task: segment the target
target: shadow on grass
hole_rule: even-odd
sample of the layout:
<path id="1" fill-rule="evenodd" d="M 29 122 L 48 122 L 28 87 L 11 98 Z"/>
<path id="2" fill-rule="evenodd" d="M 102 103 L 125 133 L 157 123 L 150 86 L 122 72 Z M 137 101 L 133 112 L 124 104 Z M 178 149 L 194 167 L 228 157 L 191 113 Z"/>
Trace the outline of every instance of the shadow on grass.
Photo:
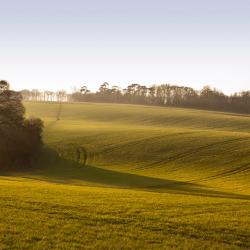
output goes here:
<path id="1" fill-rule="evenodd" d="M 60 157 L 58 154 L 51 150 L 45 150 L 40 157 L 36 165 L 38 169 L 31 171 L 27 171 L 20 173 L 2 173 L 5 177 L 16 175 L 20 177 L 57 183 L 68 184 L 93 186 L 112 187 L 155 192 L 169 193 L 201 196 L 250 200 L 250 195 L 244 195 L 217 191 L 209 189 L 208 187 L 192 183 L 151 177 L 127 173 L 110 170 L 92 166 L 83 166 L 75 162 Z"/>

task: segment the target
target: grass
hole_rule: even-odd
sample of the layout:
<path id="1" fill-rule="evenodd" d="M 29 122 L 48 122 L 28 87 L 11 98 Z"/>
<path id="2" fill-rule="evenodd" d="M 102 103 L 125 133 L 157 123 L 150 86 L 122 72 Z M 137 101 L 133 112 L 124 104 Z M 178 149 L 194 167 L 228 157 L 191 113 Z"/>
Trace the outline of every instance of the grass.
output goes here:
<path id="1" fill-rule="evenodd" d="M 46 124 L 44 138 L 47 146 L 58 153 L 45 152 L 37 164 L 38 170 L 22 173 L 4 173 L 0 178 L 0 249 L 136 249 L 250 249 L 250 219 L 250 116 L 186 109 L 152 107 L 131 105 L 103 104 L 64 104 L 59 122 L 55 118 L 59 105 L 55 103 L 25 103 L 29 116 L 40 116 Z M 84 147 L 88 153 L 87 167 L 75 163 L 75 149 L 78 145 Z"/>
<path id="2" fill-rule="evenodd" d="M 138 191 L 124 189 L 93 187 L 83 187 L 61 184 L 56 184 L 18 178 L 1 178 L 1 200 L 0 231 L 1 239 L 0 247 L 12 249 L 20 248 L 45 249 L 86 249 L 90 248 L 113 249 L 153 249 L 170 248 L 189 249 L 193 248 L 202 249 L 232 249 L 249 248 L 249 201 L 241 200 L 217 198 Z"/>

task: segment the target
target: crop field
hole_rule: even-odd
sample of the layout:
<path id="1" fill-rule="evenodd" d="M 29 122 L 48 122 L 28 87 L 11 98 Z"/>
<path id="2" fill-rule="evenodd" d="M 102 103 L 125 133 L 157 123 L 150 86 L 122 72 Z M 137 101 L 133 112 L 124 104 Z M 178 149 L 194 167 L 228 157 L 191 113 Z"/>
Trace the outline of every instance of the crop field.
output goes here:
<path id="1" fill-rule="evenodd" d="M 60 118 L 56 119 L 59 108 L 59 103 L 39 103 L 25 102 L 28 116 L 40 117 L 45 123 L 44 138 L 46 149 L 35 161 L 36 169 L 20 173 L 1 173 L 0 178 L 0 249 L 250 249 L 250 116 L 235 114 L 188 109 L 155 107 L 135 105 L 88 103 L 62 104 Z M 87 156 L 86 165 L 78 163 L 77 149 L 83 149 Z"/>

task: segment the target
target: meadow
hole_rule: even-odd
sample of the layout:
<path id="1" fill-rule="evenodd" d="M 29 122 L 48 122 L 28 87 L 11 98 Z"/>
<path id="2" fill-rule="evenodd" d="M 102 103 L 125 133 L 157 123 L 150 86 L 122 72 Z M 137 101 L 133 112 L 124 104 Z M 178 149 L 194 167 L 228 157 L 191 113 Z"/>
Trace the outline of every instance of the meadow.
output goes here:
<path id="1" fill-rule="evenodd" d="M 250 249 L 250 116 L 237 114 L 187 109 L 118 104 L 86 103 L 63 104 L 59 120 L 56 119 L 59 108 L 59 103 L 39 103 L 25 102 L 28 115 L 42 118 L 45 123 L 44 138 L 46 149 L 36 160 L 36 169 L 20 173 L 2 173 L 0 177 L 0 249 L 161 249 Z M 76 148 L 85 148 L 88 156 L 86 166 L 76 163 Z"/>

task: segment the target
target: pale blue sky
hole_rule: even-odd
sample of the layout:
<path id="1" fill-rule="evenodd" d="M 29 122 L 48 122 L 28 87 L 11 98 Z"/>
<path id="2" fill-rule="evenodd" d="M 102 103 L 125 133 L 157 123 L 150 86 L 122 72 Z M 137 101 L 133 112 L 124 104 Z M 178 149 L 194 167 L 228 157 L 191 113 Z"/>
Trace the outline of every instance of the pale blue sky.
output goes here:
<path id="1" fill-rule="evenodd" d="M 69 90 L 74 86 L 88 85 L 94 91 L 102 82 L 106 81 L 113 85 L 125 86 L 130 83 L 154 84 L 169 83 L 191 86 L 198 89 L 207 84 L 229 93 L 246 89 L 250 89 L 250 0 L 99 0 L 0 0 L 0 79 L 7 79 L 15 89 L 29 88 L 50 89 L 54 90 L 61 89 Z"/>

